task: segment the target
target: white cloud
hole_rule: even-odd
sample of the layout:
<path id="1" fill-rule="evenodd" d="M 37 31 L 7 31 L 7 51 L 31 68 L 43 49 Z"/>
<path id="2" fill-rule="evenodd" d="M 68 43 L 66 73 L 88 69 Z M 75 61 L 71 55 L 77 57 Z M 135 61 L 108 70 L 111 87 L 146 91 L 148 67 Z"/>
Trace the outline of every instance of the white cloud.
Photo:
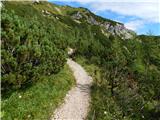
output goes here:
<path id="1" fill-rule="evenodd" d="M 145 23 L 143 20 L 133 20 L 135 21 L 130 21 L 126 23 L 125 22 L 125 27 L 127 27 L 127 28 L 135 31 L 141 28 L 143 28 L 143 27 Z"/>
<path id="2" fill-rule="evenodd" d="M 122 15 L 129 16 L 135 16 L 148 22 L 160 23 L 160 0 L 53 0 L 51 1 L 56 1 L 73 2 L 78 2 L 82 4 L 86 4 L 94 10 L 93 13 L 101 11 L 104 12 L 108 10 Z"/>
<path id="3" fill-rule="evenodd" d="M 147 22 L 153 22 L 160 23 L 160 15 L 159 17 L 160 11 L 159 12 L 160 5 L 158 3 L 154 2 L 131 2 L 133 3 L 127 2 L 101 2 L 97 3 L 93 3 L 91 6 L 93 10 L 94 9 L 96 12 L 103 11 L 105 12 L 107 10 L 123 15 L 128 16 L 135 16 L 146 21 Z"/>

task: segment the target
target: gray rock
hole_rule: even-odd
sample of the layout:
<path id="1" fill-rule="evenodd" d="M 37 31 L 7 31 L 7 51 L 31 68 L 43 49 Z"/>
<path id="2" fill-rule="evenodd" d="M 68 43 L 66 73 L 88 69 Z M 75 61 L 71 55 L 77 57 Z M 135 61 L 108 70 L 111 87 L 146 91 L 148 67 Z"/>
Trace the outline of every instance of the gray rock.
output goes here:
<path id="1" fill-rule="evenodd" d="M 72 18 L 75 19 L 81 19 L 82 17 L 81 13 L 79 12 L 75 13 L 77 14 L 72 15 Z"/>
<path id="2" fill-rule="evenodd" d="M 119 23 L 113 24 L 113 23 L 108 21 L 104 22 L 100 22 L 95 19 L 92 15 L 89 16 L 84 13 L 83 14 L 79 12 L 78 12 L 71 17 L 74 19 L 79 19 L 83 17 L 85 18 L 87 22 L 93 25 L 98 25 L 105 28 L 106 33 L 109 33 L 113 35 L 117 35 L 121 37 L 123 39 L 128 39 L 133 38 L 136 33 L 135 32 L 130 30 L 126 28 L 125 27 L 124 25 Z"/>

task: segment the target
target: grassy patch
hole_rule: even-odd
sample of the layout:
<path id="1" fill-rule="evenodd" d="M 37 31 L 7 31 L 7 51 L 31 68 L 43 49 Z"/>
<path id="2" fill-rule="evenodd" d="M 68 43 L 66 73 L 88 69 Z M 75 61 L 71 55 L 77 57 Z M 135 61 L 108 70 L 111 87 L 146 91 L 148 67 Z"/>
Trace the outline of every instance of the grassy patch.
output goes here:
<path id="1" fill-rule="evenodd" d="M 74 78 L 71 71 L 70 70 L 67 65 L 66 65 L 62 71 L 55 75 L 47 76 L 42 77 L 37 83 L 31 86 L 24 90 L 18 91 L 13 92 L 8 98 L 2 98 L 1 104 L 2 110 L 2 119 L 9 120 L 30 120 L 34 119 L 41 120 L 47 120 L 52 115 L 54 110 L 58 105 L 60 103 L 61 103 L 64 97 L 67 92 L 75 82 Z"/>

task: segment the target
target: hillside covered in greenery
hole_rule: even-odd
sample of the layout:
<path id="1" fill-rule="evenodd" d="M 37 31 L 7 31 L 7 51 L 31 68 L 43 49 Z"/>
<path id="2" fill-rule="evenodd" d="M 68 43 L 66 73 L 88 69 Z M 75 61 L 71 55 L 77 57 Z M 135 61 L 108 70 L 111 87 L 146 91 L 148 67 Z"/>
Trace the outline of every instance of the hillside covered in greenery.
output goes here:
<path id="1" fill-rule="evenodd" d="M 44 91 L 51 90 L 51 92 L 56 93 L 53 96 L 48 93 L 42 93 L 50 96 L 50 98 L 56 98 L 55 101 L 47 101 L 57 103 L 54 107 L 58 104 L 59 99 L 63 97 L 65 92 L 70 88 L 74 81 L 69 81 L 69 79 L 74 79 L 70 72 L 64 73 L 62 72 L 66 71 L 67 48 L 73 48 L 75 52 L 72 58 L 83 65 L 94 79 L 91 93 L 92 93 L 91 111 L 89 112 L 88 119 L 91 120 L 144 120 L 160 120 L 160 40 L 160 36 L 151 36 L 143 35 L 139 36 L 133 31 L 126 29 L 122 23 L 118 23 L 114 21 L 97 16 L 85 8 L 73 8 L 69 6 L 60 6 L 47 2 L 11 2 L 4 1 L 1 10 L 1 79 L 2 109 L 1 116 L 3 120 L 18 119 L 48 119 L 51 114 L 46 114 L 46 116 L 40 116 L 45 112 L 40 110 L 50 106 L 47 104 L 42 108 L 39 109 L 40 111 L 36 113 L 37 109 L 29 110 L 32 105 L 22 107 L 25 103 L 22 102 L 20 110 L 24 111 L 19 113 L 13 112 L 15 107 L 19 105 L 16 101 L 16 94 L 18 97 L 17 91 L 26 92 L 27 96 L 31 93 L 28 90 L 36 91 L 36 87 L 32 89 L 30 86 L 38 86 L 37 83 L 43 86 L 38 90 Z M 66 82 L 61 76 L 69 76 Z M 52 87 L 49 84 L 63 87 Z M 63 94 L 60 98 L 59 96 L 63 91 Z M 30 98 L 25 97 L 24 101 Z M 60 78 L 60 82 L 55 79 Z M 43 95 L 39 93 L 38 91 L 37 95 Z M 45 99 L 46 98 L 42 98 L 44 103 Z M 54 78 L 52 82 L 51 76 Z M 39 104 L 35 99 L 37 105 Z"/>

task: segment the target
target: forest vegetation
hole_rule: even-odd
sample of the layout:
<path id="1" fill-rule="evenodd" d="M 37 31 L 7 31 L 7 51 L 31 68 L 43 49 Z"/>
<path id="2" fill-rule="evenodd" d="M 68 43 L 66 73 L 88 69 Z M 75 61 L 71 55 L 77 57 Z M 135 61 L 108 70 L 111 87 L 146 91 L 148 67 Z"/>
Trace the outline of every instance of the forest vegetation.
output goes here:
<path id="1" fill-rule="evenodd" d="M 120 34 L 114 34 L 104 29 L 104 26 L 102 26 L 90 23 L 89 18 L 91 15 L 97 22 L 107 22 L 114 26 L 117 24 L 123 24 L 107 19 L 105 19 L 95 15 L 85 8 L 73 8 L 69 6 L 60 6 L 47 2 L 12 2 L 2 1 L 3 6 L 1 10 L 1 92 L 2 96 L 1 105 L 1 118 L 5 120 L 16 119 L 48 119 L 51 115 L 50 111 L 55 109 L 72 85 L 74 85 L 74 79 L 66 64 L 66 59 L 68 58 L 67 51 L 69 47 L 75 49 L 75 52 L 72 58 L 84 66 L 84 67 L 93 78 L 94 80 L 91 93 L 92 98 L 91 107 L 88 117 L 89 120 L 159 120 L 160 118 L 160 40 L 160 36 L 146 35 L 137 35 L 132 31 L 127 32 L 133 36 L 126 39 Z M 81 18 L 77 20 L 72 16 L 79 11 Z M 37 108 L 35 107 L 41 105 L 43 106 Z"/>

